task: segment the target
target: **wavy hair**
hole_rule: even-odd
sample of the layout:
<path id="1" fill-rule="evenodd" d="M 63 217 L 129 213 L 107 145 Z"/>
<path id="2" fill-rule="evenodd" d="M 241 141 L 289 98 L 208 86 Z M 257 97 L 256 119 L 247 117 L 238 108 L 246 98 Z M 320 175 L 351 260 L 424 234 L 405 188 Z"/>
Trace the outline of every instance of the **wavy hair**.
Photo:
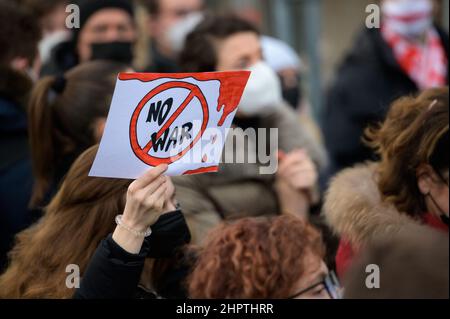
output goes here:
<path id="1" fill-rule="evenodd" d="M 66 287 L 66 267 L 70 264 L 75 264 L 79 266 L 82 275 L 101 240 L 115 229 L 114 217 L 124 209 L 126 192 L 131 181 L 112 179 L 88 177 L 88 173 L 96 154 L 98 146 L 94 146 L 89 149 L 76 160 L 69 172 L 60 190 L 47 208 L 45 214 L 38 223 L 18 234 L 16 238 L 16 243 L 9 255 L 10 264 L 6 271 L 0 278 L 0 298 L 71 298 L 75 290 Z"/>
<path id="2" fill-rule="evenodd" d="M 198 253 L 198 258 L 192 272 L 188 278 L 188 291 L 191 298 L 221 299 L 225 298 L 250 299 L 287 298 L 292 294 L 296 284 L 304 272 L 305 255 L 312 253 L 323 258 L 324 248 L 320 233 L 304 220 L 291 216 L 281 216 L 272 218 L 246 218 L 230 224 L 223 224 L 219 226 L 210 233 L 203 248 Z"/>
<path id="3" fill-rule="evenodd" d="M 403 97 L 393 103 L 384 122 L 376 126 L 367 128 L 364 141 L 375 150 L 381 157 L 378 169 L 378 187 L 384 200 L 395 205 L 398 210 L 413 216 L 417 216 L 424 212 L 424 206 L 423 197 L 417 185 L 416 171 L 420 164 L 428 163 L 439 172 L 448 167 L 448 158 L 449 146 L 441 142 L 449 133 L 449 110 L 448 87 L 433 89 L 425 91 L 417 97 Z"/>

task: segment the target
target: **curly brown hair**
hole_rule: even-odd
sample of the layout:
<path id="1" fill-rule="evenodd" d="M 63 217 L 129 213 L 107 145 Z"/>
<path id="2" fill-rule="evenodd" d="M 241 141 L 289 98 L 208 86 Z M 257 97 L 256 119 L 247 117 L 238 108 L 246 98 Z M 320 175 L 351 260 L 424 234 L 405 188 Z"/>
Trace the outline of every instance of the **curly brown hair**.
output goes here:
<path id="1" fill-rule="evenodd" d="M 188 278 L 188 289 L 190 298 L 223 299 L 246 299 L 287 298 L 292 294 L 296 284 L 303 274 L 305 269 L 305 257 L 311 253 L 323 259 L 325 250 L 320 233 L 306 221 L 292 216 L 280 216 L 271 218 L 246 218 L 230 224 L 223 224 L 219 226 L 209 234 L 203 249 L 199 252 L 199 256 L 191 274 Z"/>
<path id="2" fill-rule="evenodd" d="M 393 103 L 385 121 L 376 127 L 371 127 L 366 130 L 366 143 L 373 148 L 381 157 L 378 169 L 378 187 L 385 201 L 394 204 L 399 211 L 404 212 L 412 216 L 417 216 L 424 212 L 424 201 L 417 184 L 416 169 L 422 164 L 430 164 L 438 172 L 448 168 L 448 147 L 436 147 L 449 132 L 449 110 L 448 87 L 425 90 L 419 97 L 403 97 Z M 436 158 L 440 160 L 432 160 Z"/>

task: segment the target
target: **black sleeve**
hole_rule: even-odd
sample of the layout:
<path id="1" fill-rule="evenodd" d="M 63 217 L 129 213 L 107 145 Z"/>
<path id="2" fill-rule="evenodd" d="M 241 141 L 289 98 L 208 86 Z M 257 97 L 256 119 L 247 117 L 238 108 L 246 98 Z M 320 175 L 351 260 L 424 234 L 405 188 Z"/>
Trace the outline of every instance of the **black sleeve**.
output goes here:
<path id="1" fill-rule="evenodd" d="M 125 299 L 134 297 L 140 278 L 149 248 L 148 244 L 145 240 L 140 253 L 136 255 L 131 254 L 122 249 L 112 238 L 112 235 L 109 236 L 101 242 L 90 262 L 88 267 L 83 276 L 80 287 L 75 293 L 73 298 L 78 299 Z"/>

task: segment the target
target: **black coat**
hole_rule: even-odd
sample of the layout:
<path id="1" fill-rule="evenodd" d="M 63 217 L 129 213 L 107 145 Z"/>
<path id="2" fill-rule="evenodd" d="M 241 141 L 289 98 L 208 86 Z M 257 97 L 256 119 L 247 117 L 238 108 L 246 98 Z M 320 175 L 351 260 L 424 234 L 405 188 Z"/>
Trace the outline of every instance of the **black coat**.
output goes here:
<path id="1" fill-rule="evenodd" d="M 35 212 L 28 209 L 28 205 L 31 195 L 33 183 L 33 177 L 27 130 L 27 122 L 25 108 L 27 95 L 31 89 L 32 82 L 24 76 L 10 69 L 0 68 L 0 75 L 0 197 L 0 272 L 6 265 L 6 254 L 12 248 L 14 236 L 19 232 L 27 227 L 39 217 Z"/>
<path id="2" fill-rule="evenodd" d="M 135 294 L 149 249 L 149 246 L 145 240 L 140 253 L 136 255 L 128 253 L 115 243 L 110 234 L 105 240 L 103 240 L 97 249 L 82 279 L 81 287 L 75 292 L 74 299 L 124 299 L 133 298 Z"/>
<path id="3" fill-rule="evenodd" d="M 161 216 L 156 224 L 152 226 L 152 235 L 145 239 L 139 254 L 135 255 L 125 251 L 109 236 L 101 242 L 83 275 L 80 288 L 76 291 L 73 298 L 78 299 L 127 299 L 134 298 L 141 299 L 156 298 L 155 294 L 147 291 L 139 286 L 139 282 L 146 258 L 152 258 L 158 260 L 166 259 L 167 264 L 157 283 L 153 283 L 159 295 L 165 298 L 186 298 L 186 293 L 184 287 L 184 282 L 189 270 L 189 266 L 179 254 L 180 249 L 190 242 L 191 236 L 183 215 L 180 210 Z"/>
<path id="4" fill-rule="evenodd" d="M 346 57 L 340 67 L 327 95 L 324 118 L 323 127 L 327 148 L 330 154 L 333 168 L 331 174 L 344 168 L 369 159 L 375 159 L 373 153 L 361 143 L 363 132 L 368 125 L 376 123 L 384 119 L 391 103 L 396 99 L 402 96 L 417 93 L 418 87 L 401 68 L 388 44 L 385 42 L 379 29 L 365 29 L 357 38 L 353 48 Z M 449 46 L 448 35 L 438 28 L 440 36 L 448 58 Z"/>

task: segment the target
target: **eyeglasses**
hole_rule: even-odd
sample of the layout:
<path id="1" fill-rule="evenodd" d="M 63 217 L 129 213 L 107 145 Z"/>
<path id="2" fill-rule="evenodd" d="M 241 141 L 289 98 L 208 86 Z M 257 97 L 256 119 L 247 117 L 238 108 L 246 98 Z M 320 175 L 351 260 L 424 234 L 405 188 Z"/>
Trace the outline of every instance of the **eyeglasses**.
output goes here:
<path id="1" fill-rule="evenodd" d="M 334 271 L 331 271 L 320 281 L 306 288 L 292 296 L 287 299 L 294 299 L 321 285 L 323 285 L 331 299 L 340 299 L 342 298 L 341 291 L 341 287 L 338 279 Z"/>

